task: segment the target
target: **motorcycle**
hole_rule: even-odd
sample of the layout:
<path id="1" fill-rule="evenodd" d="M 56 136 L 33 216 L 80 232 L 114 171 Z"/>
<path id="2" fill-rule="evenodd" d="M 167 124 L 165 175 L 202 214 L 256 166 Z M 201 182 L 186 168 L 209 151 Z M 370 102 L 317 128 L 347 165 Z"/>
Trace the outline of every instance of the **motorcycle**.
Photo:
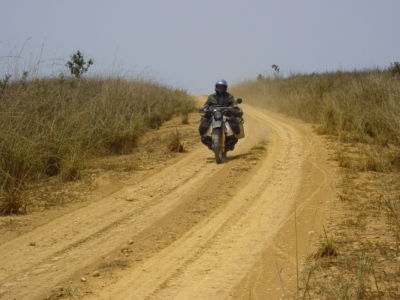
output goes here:
<path id="1" fill-rule="evenodd" d="M 212 146 L 211 149 L 214 153 L 216 163 L 219 164 L 223 162 L 227 159 L 227 152 L 231 149 L 226 149 L 226 140 L 230 138 L 234 138 L 239 139 L 244 137 L 243 120 L 239 122 L 240 134 L 235 134 L 230 125 L 229 120 L 234 117 L 232 114 L 232 108 L 230 107 L 214 106 L 210 108 L 205 110 L 203 109 L 198 112 L 207 114 L 211 114 L 211 120 L 210 125 L 205 135 L 211 137 Z M 235 102 L 239 104 L 242 103 L 242 99 L 237 99 Z"/>

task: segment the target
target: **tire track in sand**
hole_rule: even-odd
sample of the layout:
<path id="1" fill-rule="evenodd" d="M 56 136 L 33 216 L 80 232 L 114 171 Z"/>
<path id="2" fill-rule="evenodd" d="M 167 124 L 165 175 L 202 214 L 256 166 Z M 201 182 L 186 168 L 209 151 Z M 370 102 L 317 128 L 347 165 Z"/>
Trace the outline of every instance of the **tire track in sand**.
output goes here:
<path id="1" fill-rule="evenodd" d="M 286 273 L 291 276 L 296 272 L 292 263 L 296 257 L 284 247 L 277 252 L 270 249 L 277 243 L 275 238 L 295 240 L 294 230 L 283 231 L 293 218 L 293 208 L 296 201 L 298 213 L 306 212 L 306 218 L 312 220 L 314 230 L 318 224 L 318 218 L 321 214 L 315 210 L 314 203 L 320 201 L 320 192 L 324 190 L 324 197 L 334 197 L 332 185 L 327 174 L 331 169 L 318 167 L 315 151 L 324 152 L 323 146 L 313 141 L 318 140 L 307 126 L 302 126 L 297 123 L 268 112 L 247 106 L 245 112 L 265 127 L 249 129 L 256 134 L 265 128 L 269 128 L 269 140 L 268 155 L 262 162 L 260 167 L 251 174 L 245 174 L 252 179 L 236 193 L 224 208 L 199 223 L 174 243 L 142 263 L 139 267 L 128 271 L 115 282 L 86 299 L 203 299 L 248 298 L 247 291 L 252 290 L 253 286 L 266 279 L 258 271 L 258 265 L 264 265 L 263 256 L 267 248 L 271 250 L 267 255 L 271 257 L 284 257 L 291 265 L 291 270 Z M 276 282 L 277 276 L 273 273 L 271 285 L 266 289 L 261 285 L 261 299 L 276 299 L 282 296 L 281 286 Z M 244 285 L 241 281 L 251 277 L 253 281 Z M 308 238 L 301 242 L 307 248 Z M 321 180 L 308 181 L 316 176 Z M 305 209 L 312 208 L 312 215 Z M 293 280 L 287 284 L 293 288 Z"/>

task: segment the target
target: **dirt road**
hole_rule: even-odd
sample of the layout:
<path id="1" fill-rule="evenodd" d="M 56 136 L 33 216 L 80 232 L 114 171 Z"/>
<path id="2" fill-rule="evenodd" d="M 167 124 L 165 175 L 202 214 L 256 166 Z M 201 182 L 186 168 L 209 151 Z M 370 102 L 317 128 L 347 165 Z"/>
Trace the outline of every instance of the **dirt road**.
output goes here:
<path id="1" fill-rule="evenodd" d="M 322 228 L 322 223 L 329 213 L 329 203 L 334 197 L 334 173 L 328 162 L 325 148 L 320 137 L 316 136 L 309 126 L 270 112 L 244 105 L 247 138 L 241 141 L 227 163 L 218 166 L 212 161 L 212 153 L 200 145 L 194 150 L 182 155 L 174 164 L 161 168 L 152 175 L 86 205 L 5 243 L 0 246 L 0 299 L 42 299 L 59 295 L 88 299 L 278 299 L 296 288 L 296 272 L 311 249 L 310 241 Z M 262 140 L 267 140 L 266 150 L 251 148 Z"/>

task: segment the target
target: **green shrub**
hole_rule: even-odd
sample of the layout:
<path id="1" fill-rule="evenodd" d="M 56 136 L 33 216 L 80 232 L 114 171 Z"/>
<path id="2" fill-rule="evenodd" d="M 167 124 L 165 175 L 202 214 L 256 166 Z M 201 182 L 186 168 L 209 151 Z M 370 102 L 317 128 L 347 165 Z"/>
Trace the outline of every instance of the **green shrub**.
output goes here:
<path id="1" fill-rule="evenodd" d="M 90 66 L 93 65 L 93 60 L 91 59 L 90 58 L 87 62 L 84 58 L 81 52 L 78 50 L 77 52 L 72 55 L 71 55 L 70 59 L 66 64 L 66 65 L 70 71 L 71 75 L 78 79 L 85 73 L 89 70 Z"/>
<path id="2" fill-rule="evenodd" d="M 389 72 L 390 72 L 394 75 L 400 75 L 400 62 L 393 62 L 392 64 L 391 62 L 389 69 L 388 67 Z"/>

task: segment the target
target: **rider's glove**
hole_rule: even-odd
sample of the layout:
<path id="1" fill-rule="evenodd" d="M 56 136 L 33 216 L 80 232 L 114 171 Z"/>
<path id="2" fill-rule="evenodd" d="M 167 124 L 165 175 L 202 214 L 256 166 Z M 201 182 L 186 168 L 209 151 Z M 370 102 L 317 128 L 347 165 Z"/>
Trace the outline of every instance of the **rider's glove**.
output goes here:
<path id="1" fill-rule="evenodd" d="M 233 116 L 241 118 L 243 114 L 243 110 L 242 112 L 241 108 L 237 107 L 232 107 L 232 111 L 231 112 Z"/>

